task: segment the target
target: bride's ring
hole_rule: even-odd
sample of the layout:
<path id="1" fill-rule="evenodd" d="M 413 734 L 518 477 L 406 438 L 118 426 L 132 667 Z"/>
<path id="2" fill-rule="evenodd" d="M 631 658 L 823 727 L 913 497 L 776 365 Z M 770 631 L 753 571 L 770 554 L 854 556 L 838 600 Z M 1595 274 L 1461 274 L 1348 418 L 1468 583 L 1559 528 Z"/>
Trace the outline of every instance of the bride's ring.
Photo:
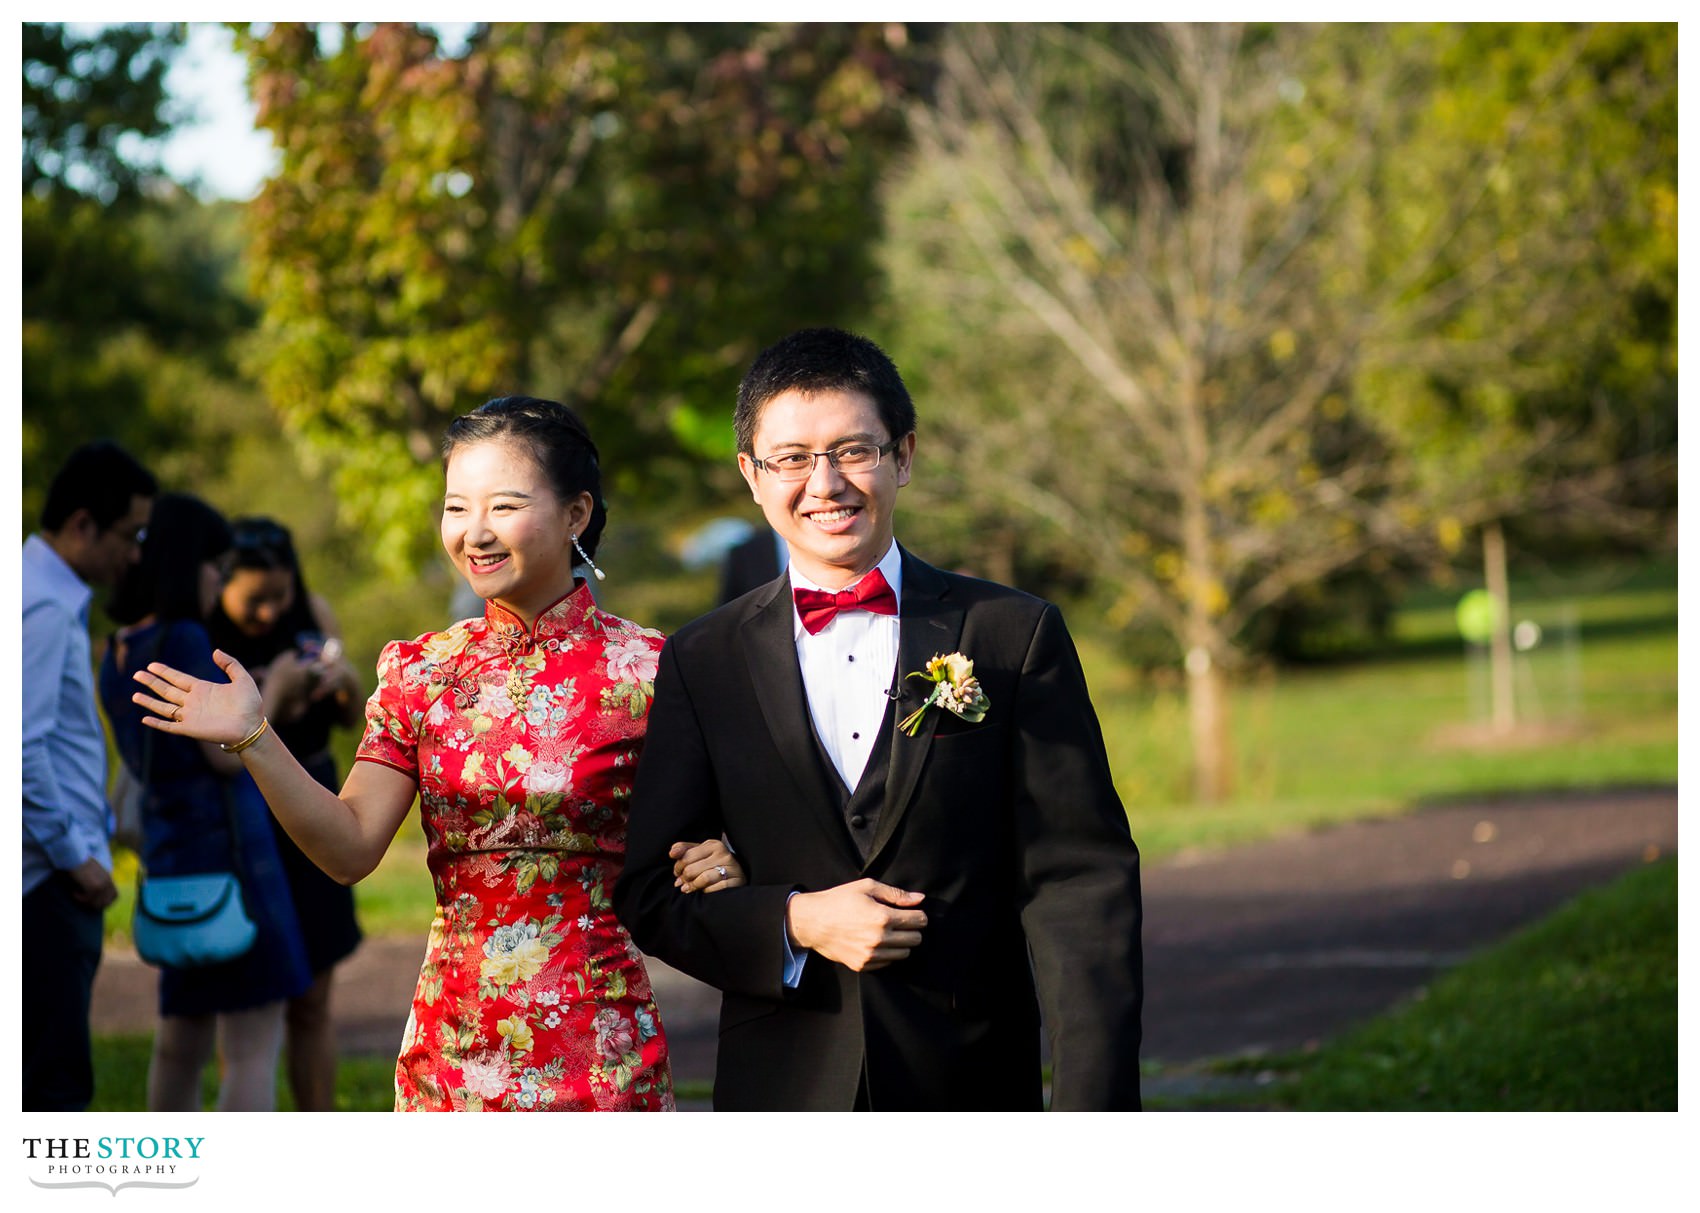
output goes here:
<path id="1" fill-rule="evenodd" d="M 173 707 L 170 719 L 174 722 L 180 722 L 181 716 L 181 705 L 173 705 Z"/>
<path id="2" fill-rule="evenodd" d="M 728 875 L 727 867 L 717 865 L 716 870 L 722 880 L 726 879 Z"/>

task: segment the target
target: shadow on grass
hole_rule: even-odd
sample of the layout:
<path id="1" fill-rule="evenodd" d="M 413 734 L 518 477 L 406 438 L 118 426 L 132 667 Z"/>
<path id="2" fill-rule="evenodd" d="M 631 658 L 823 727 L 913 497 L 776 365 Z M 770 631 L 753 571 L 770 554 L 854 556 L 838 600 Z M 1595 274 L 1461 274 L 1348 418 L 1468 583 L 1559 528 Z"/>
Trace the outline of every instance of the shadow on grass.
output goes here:
<path id="1" fill-rule="evenodd" d="M 1466 649 L 1461 636 L 1445 634 L 1397 641 L 1389 640 L 1384 646 L 1370 647 L 1338 654 L 1323 654 L 1284 661 L 1281 668 L 1296 671 L 1325 671 L 1346 670 L 1360 666 L 1422 662 L 1465 655 Z M 1579 630 L 1581 644 L 1672 634 L 1678 631 L 1679 616 L 1674 610 L 1586 623 Z"/>

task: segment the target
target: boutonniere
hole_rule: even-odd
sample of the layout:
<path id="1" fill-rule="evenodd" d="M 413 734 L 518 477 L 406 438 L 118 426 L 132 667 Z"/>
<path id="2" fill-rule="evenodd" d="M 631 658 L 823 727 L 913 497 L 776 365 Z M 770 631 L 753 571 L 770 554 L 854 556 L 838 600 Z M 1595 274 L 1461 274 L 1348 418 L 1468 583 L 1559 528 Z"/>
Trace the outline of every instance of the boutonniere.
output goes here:
<path id="1" fill-rule="evenodd" d="M 932 692 L 921 706 L 899 723 L 898 727 L 911 737 L 917 735 L 924 712 L 936 703 L 969 723 L 978 723 L 983 719 L 989 707 L 989 700 L 973 673 L 973 662 L 957 652 L 947 655 L 937 655 L 927 663 L 924 670 L 911 672 L 906 677 L 927 679 L 935 684 Z"/>

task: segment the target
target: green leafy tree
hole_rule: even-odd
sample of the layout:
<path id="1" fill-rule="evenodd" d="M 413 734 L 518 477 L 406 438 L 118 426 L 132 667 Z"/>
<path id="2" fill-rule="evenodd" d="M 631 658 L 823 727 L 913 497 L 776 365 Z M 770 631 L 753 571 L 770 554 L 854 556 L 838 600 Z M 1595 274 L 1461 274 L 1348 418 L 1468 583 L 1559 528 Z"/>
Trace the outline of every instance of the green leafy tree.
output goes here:
<path id="1" fill-rule="evenodd" d="M 1614 296 L 1628 282 L 1643 300 L 1674 302 L 1674 226 L 1659 218 L 1674 195 L 1674 31 L 1559 27 L 954 27 L 944 45 L 936 101 L 912 107 L 915 160 L 893 192 L 888 262 L 905 335 L 952 406 L 935 426 L 957 469 L 936 479 L 949 503 L 971 502 L 1049 537 L 1116 596 L 1111 621 L 1155 620 L 1185 655 L 1198 799 L 1229 793 L 1228 686 L 1256 620 L 1315 586 L 1349 575 L 1381 576 L 1393 560 L 1449 557 L 1473 528 L 1513 514 L 1597 513 L 1661 474 L 1669 446 L 1625 454 L 1637 417 L 1669 410 L 1668 381 L 1630 369 L 1636 357 L 1660 363 L 1671 335 Z M 1636 401 L 1577 391 L 1579 375 L 1617 364 Z M 1645 115 L 1671 119 L 1668 138 L 1645 139 Z"/>
<path id="2" fill-rule="evenodd" d="M 864 306 L 876 278 L 868 250 L 879 228 L 874 185 L 902 129 L 894 101 L 905 84 L 906 38 L 901 26 L 500 24 L 477 27 L 464 48 L 448 54 L 431 28 L 386 23 L 370 27 L 281 25 L 240 33 L 260 118 L 281 150 L 281 167 L 251 207 L 253 283 L 265 305 L 252 365 L 310 462 L 333 475 L 346 521 L 360 525 L 395 573 L 417 567 L 428 547 L 437 442 L 448 419 L 494 394 L 521 391 L 564 399 L 585 411 L 621 495 L 673 490 L 700 480 L 705 457 L 730 466 L 729 406 L 739 369 L 760 346 L 796 324 L 842 320 Z"/>
<path id="3" fill-rule="evenodd" d="M 1356 382 L 1361 409 L 1407 453 L 1416 480 L 1433 504 L 1438 537 L 1449 550 L 1479 532 L 1486 583 L 1501 602 L 1493 645 L 1493 725 L 1501 733 L 1515 726 L 1507 562 L 1511 547 L 1563 554 L 1599 542 L 1644 549 L 1665 540 L 1675 501 L 1676 45 L 1673 26 L 1520 24 L 1515 26 L 1403 27 L 1394 30 L 1400 58 L 1425 64 L 1416 157 L 1382 160 L 1373 193 L 1396 221 L 1382 225 L 1371 265 L 1384 268 L 1424 243 L 1419 215 L 1424 197 L 1443 183 L 1466 181 L 1469 216 L 1446 246 L 1426 256 L 1415 294 L 1433 320 L 1416 357 L 1370 360 Z M 1474 180 L 1461 170 L 1469 151 L 1510 133 L 1504 160 Z"/>
<path id="4" fill-rule="evenodd" d="M 23 23 L 21 36 L 23 165 L 22 182 L 25 196 L 43 197 L 72 193 L 110 204 L 137 199 L 145 183 L 159 175 L 146 142 L 165 134 L 172 122 L 164 85 L 166 71 L 183 42 L 183 28 L 173 25 L 118 25 L 79 35 L 60 24 Z"/>
<path id="5" fill-rule="evenodd" d="M 23 142 L 21 258 L 24 528 L 33 529 L 49 478 L 73 446 L 97 436 L 111 436 L 140 451 L 164 442 L 184 424 L 186 404 L 150 392 L 150 372 L 214 334 L 226 335 L 241 318 L 226 292 L 206 288 L 220 276 L 215 257 L 172 224 L 179 198 L 153 165 L 149 143 L 168 130 L 172 119 L 163 76 L 183 37 L 176 25 L 110 26 L 81 35 L 52 24 L 24 24 L 22 36 Z"/>

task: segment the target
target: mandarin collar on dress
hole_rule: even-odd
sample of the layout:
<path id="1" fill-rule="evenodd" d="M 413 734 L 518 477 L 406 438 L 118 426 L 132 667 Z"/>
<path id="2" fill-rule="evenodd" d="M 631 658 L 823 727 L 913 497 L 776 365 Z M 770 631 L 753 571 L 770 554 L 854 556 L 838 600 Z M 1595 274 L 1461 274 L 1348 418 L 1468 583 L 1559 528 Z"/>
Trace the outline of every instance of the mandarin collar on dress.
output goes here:
<path id="1" fill-rule="evenodd" d="M 585 626 L 595 610 L 595 602 L 587 584 L 582 580 L 576 580 L 573 590 L 540 613 L 533 627 L 529 631 L 518 615 L 493 600 L 486 600 L 485 620 L 491 632 L 506 648 L 524 650 L 533 644 L 571 636 Z"/>

